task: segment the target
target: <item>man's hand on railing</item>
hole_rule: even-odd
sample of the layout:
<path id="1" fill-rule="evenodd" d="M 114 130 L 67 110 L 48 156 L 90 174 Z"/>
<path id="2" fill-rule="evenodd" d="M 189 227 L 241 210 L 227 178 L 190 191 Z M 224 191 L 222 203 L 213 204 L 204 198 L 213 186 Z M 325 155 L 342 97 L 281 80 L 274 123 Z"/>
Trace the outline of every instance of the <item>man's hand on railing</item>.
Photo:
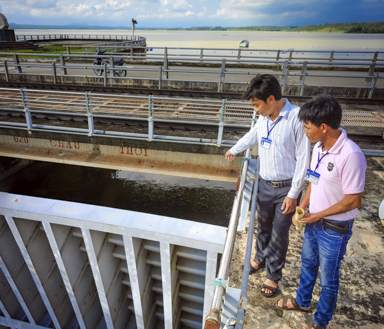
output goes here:
<path id="1" fill-rule="evenodd" d="M 225 159 L 227 159 L 229 161 L 233 161 L 235 157 L 235 155 L 232 155 L 230 152 L 230 150 L 228 150 L 225 155 Z"/>

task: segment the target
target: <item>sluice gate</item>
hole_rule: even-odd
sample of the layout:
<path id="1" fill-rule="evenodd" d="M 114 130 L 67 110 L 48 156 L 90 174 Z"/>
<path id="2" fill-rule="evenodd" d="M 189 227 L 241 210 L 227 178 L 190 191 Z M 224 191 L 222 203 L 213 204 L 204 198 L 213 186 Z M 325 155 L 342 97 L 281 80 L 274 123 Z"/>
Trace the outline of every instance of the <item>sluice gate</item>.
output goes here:
<path id="1" fill-rule="evenodd" d="M 13 328 L 201 328 L 203 319 L 208 312 L 212 298 L 218 261 L 223 248 L 226 232 L 226 228 L 172 218 L 103 207 L 10 194 L 0 192 L 0 325 Z"/>

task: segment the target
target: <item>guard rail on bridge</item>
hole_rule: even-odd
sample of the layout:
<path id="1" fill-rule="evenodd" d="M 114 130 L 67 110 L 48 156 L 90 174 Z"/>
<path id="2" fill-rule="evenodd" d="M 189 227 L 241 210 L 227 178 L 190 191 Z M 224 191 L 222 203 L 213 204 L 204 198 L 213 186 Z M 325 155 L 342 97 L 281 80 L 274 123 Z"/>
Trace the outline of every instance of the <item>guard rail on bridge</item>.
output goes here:
<path id="1" fill-rule="evenodd" d="M 106 35 L 84 34 L 52 34 L 44 35 L 38 34 L 34 35 L 33 34 L 29 35 L 15 35 L 16 41 L 45 41 L 49 40 L 53 41 L 53 40 L 57 41 L 74 40 L 84 41 L 88 40 L 92 41 L 97 40 L 122 41 L 126 40 L 133 41 L 145 41 L 144 37 L 137 36 L 121 35 Z"/>
<path id="2" fill-rule="evenodd" d="M 169 142 L 192 144 L 224 146 L 232 146 L 235 141 L 226 134 L 226 129 L 239 128 L 245 131 L 249 129 L 254 110 L 251 104 L 245 101 L 204 99 L 174 98 L 158 96 L 137 96 L 118 94 L 111 94 L 68 92 L 24 89 L 0 88 L 0 114 L 3 114 L 0 123 L 0 128 L 8 128 L 26 130 L 31 133 L 35 131 L 48 131 L 66 134 L 74 134 L 90 136 L 98 136 L 114 138 Z M 374 129 L 383 129 L 384 119 L 377 111 L 361 111 L 357 110 L 343 110 L 342 126 L 347 127 L 360 127 Z M 213 127 L 213 134 L 206 132 L 205 138 L 198 136 L 188 136 L 184 133 L 170 131 L 167 135 L 156 133 L 155 123 L 182 124 L 192 126 Z M 146 125 L 147 132 L 135 133 L 111 127 L 106 130 L 99 122 L 103 120 L 110 122 L 124 120 L 136 121 Z M 52 124 L 42 124 L 38 119 L 51 117 L 60 120 L 52 120 Z M 215 138 L 206 138 L 206 136 L 215 136 Z M 68 118 L 76 119 L 68 122 Z"/>
<path id="3" fill-rule="evenodd" d="M 118 94 L 106 94 L 70 92 L 0 88 L 0 114 L 4 114 L 0 123 L 0 128 L 8 128 L 26 130 L 31 133 L 35 131 L 43 131 L 90 136 L 97 136 L 124 139 L 132 139 L 148 141 L 156 141 L 203 145 L 230 146 L 234 144 L 233 140 L 224 139 L 224 128 L 238 128 L 249 129 L 253 108 L 248 102 L 240 101 L 175 98 L 156 96 L 134 96 Z M 213 138 L 201 137 L 199 132 L 197 136 L 188 136 L 180 131 L 169 131 L 168 135 L 156 133 L 155 124 L 180 124 L 192 126 L 213 127 Z M 121 129 L 117 126 L 106 129 L 98 122 L 103 121 L 116 122 L 120 120 L 128 120 L 140 123 L 147 126 L 147 132 L 136 133 Z M 42 124 L 38 119 L 56 117 L 51 123 Z M 71 117 L 76 119 L 69 121 Z"/>
<path id="4" fill-rule="evenodd" d="M 191 89 L 223 92 L 240 92 L 245 90 L 250 76 L 256 75 L 263 67 L 279 78 L 283 89 L 283 93 L 295 94 L 300 96 L 310 94 L 312 89 L 323 88 L 325 93 L 330 89 L 342 95 L 363 98 L 381 97 L 384 89 L 384 75 L 381 73 L 384 67 L 383 54 L 368 59 L 331 61 L 325 60 L 273 59 L 243 58 L 239 59 L 229 58 L 215 58 L 207 57 L 199 58 L 165 55 L 140 54 L 134 55 L 132 51 L 130 55 L 117 55 L 127 63 L 123 66 L 115 66 L 106 63 L 113 63 L 115 55 L 111 54 L 100 55 L 52 54 L 39 54 L 40 60 L 32 60 L 37 54 L 9 53 L 0 53 L 0 58 L 3 62 L 0 66 L 0 81 L 7 83 L 19 82 L 40 83 L 59 85 L 89 85 L 109 87 L 118 86 L 139 87 L 165 89 Z M 105 59 L 105 64 L 97 66 L 97 70 L 103 72 L 101 77 L 94 76 L 95 66 L 91 63 L 97 56 Z M 190 67 L 195 63 L 208 65 L 218 63 L 220 67 Z M 139 59 L 141 64 L 145 63 L 160 64 L 160 66 L 137 65 Z M 118 73 L 127 72 L 127 76 Z"/>

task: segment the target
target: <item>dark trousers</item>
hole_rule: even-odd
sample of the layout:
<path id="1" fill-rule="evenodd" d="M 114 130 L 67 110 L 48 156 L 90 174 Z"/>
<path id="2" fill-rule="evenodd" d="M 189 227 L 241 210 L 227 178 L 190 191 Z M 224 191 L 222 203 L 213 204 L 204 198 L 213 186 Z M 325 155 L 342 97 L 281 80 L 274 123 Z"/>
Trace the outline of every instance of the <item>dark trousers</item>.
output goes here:
<path id="1" fill-rule="evenodd" d="M 278 188 L 273 187 L 265 182 L 262 178 L 259 182 L 257 206 L 258 216 L 258 232 L 256 244 L 256 254 L 255 259 L 262 264 L 266 264 L 267 278 L 277 282 L 282 278 L 282 270 L 284 266 L 289 242 L 289 230 L 292 223 L 292 217 L 294 213 L 282 214 L 283 210 L 281 210 L 282 204 L 290 189 L 290 186 Z"/>

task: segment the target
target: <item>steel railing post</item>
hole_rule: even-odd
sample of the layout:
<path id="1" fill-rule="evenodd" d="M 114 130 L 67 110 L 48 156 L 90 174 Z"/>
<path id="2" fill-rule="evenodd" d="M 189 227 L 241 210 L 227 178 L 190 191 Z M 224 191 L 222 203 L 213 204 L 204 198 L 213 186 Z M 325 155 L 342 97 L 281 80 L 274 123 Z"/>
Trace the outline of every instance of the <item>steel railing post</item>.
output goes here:
<path id="1" fill-rule="evenodd" d="M 86 105 L 87 113 L 86 115 L 88 120 L 88 132 L 89 130 L 88 136 L 90 136 L 94 135 L 94 127 L 93 114 L 91 104 L 91 95 L 90 97 L 91 92 L 85 92 Z"/>
<path id="2" fill-rule="evenodd" d="M 63 55 L 61 53 L 60 57 L 61 73 L 63 75 L 67 75 L 67 70 L 65 66 L 65 60 Z"/>
<path id="3" fill-rule="evenodd" d="M 103 67 L 104 65 L 104 72 L 103 70 L 104 76 L 104 87 L 108 86 L 107 85 L 107 65 L 104 61 Z"/>
<path id="4" fill-rule="evenodd" d="M 220 118 L 219 127 L 217 141 L 217 146 L 221 146 L 222 141 L 223 137 L 224 125 L 224 120 L 226 104 L 226 100 L 224 99 L 223 98 L 222 103 Z"/>
<path id="5" fill-rule="evenodd" d="M 276 61 L 279 61 L 280 57 L 280 50 L 278 50 L 277 53 L 276 57 Z"/>
<path id="6" fill-rule="evenodd" d="M 373 95 L 376 85 L 378 79 L 378 75 L 380 74 L 377 73 L 374 78 L 370 91 L 368 97 L 369 99 L 373 97 Z"/>
<path id="7" fill-rule="evenodd" d="M 109 61 L 110 73 L 110 77 L 114 77 L 114 62 L 113 55 L 110 55 Z"/>
<path id="8" fill-rule="evenodd" d="M 222 92 L 223 90 L 223 85 L 225 81 L 225 70 L 226 72 L 225 67 L 226 59 L 224 58 L 223 57 L 222 62 L 220 74 L 218 89 L 218 92 Z"/>
<path id="9" fill-rule="evenodd" d="M 20 92 L 22 97 L 22 101 L 24 108 L 25 117 L 27 126 L 27 130 L 30 135 L 33 127 L 32 124 L 32 119 L 30 111 L 30 107 L 28 97 L 27 90 L 22 88 L 20 88 Z"/>
<path id="10" fill-rule="evenodd" d="M 370 76 L 374 76 L 374 74 L 376 67 L 376 63 L 372 63 L 369 68 L 368 75 Z M 366 78 L 366 83 L 367 81 L 366 88 L 370 88 L 372 84 L 372 78 Z"/>
<path id="11" fill-rule="evenodd" d="M 8 68 L 7 61 L 4 61 L 4 70 L 7 83 L 8 81 L 9 83 L 9 72 Z"/>
<path id="12" fill-rule="evenodd" d="M 301 72 L 300 81 L 300 96 L 303 96 L 305 85 L 306 74 L 307 66 L 308 62 L 306 60 L 303 64 Z"/>
<path id="13" fill-rule="evenodd" d="M 374 54 L 372 61 L 374 63 L 376 63 L 378 57 L 378 53 L 380 52 L 376 51 Z"/>
<path id="14" fill-rule="evenodd" d="M 163 71 L 163 75 L 162 79 L 165 80 L 169 79 L 168 78 L 168 54 L 167 47 L 165 47 L 164 50 L 164 54 Z"/>
<path id="15" fill-rule="evenodd" d="M 163 70 L 162 72 L 162 67 L 160 64 L 159 69 L 159 78 L 158 85 L 158 89 L 161 89 L 162 83 L 162 78 Z"/>
<path id="16" fill-rule="evenodd" d="M 282 90 L 283 95 L 286 91 L 286 89 L 288 82 L 288 71 L 289 73 L 288 66 L 288 61 L 285 61 L 282 66 L 282 79 L 281 83 L 283 88 L 282 89 Z"/>
<path id="17" fill-rule="evenodd" d="M 13 54 L 14 60 L 14 65 L 17 69 L 18 73 L 20 73 L 21 75 L 22 71 L 21 66 L 19 64 L 19 58 L 17 54 L 15 53 Z"/>
<path id="18" fill-rule="evenodd" d="M 52 63 L 53 77 L 53 83 L 56 84 L 57 84 L 57 80 L 56 69 L 56 63 L 54 62 Z"/>
<path id="19" fill-rule="evenodd" d="M 332 51 L 330 55 L 329 62 L 333 62 L 334 56 L 334 51 Z"/>
<path id="20" fill-rule="evenodd" d="M 149 95 L 148 100 L 148 141 L 152 141 L 153 139 L 154 129 L 153 112 L 153 108 L 152 97 L 153 96 Z"/>

